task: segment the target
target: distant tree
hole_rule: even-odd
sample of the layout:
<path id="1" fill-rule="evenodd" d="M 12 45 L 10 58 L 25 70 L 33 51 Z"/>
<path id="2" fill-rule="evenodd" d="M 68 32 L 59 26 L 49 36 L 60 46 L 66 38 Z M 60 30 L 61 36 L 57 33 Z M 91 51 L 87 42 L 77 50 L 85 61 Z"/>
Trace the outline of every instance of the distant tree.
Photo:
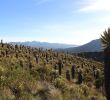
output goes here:
<path id="1" fill-rule="evenodd" d="M 75 66 L 73 65 L 71 69 L 71 74 L 73 80 L 75 76 Z"/>
<path id="2" fill-rule="evenodd" d="M 31 62 L 29 62 L 29 70 L 33 69 L 31 68 L 33 67 Z"/>
<path id="3" fill-rule="evenodd" d="M 57 70 L 57 64 L 55 64 L 54 69 Z"/>
<path id="4" fill-rule="evenodd" d="M 3 40 L 2 39 L 1 41 L 2 49 L 4 46 Z"/>
<path id="5" fill-rule="evenodd" d="M 22 60 L 20 60 L 20 66 L 23 68 L 24 65 Z"/>
<path id="6" fill-rule="evenodd" d="M 62 73 L 62 71 L 63 65 L 62 60 L 59 60 L 58 64 L 59 70 L 59 75 L 63 74 Z"/>
<path id="7" fill-rule="evenodd" d="M 80 84 L 84 81 L 83 80 L 82 72 L 81 69 L 78 73 L 78 79 L 77 83 Z"/>
<path id="8" fill-rule="evenodd" d="M 15 49 L 19 49 L 19 47 L 16 43 L 15 48 Z"/>
<path id="9" fill-rule="evenodd" d="M 107 100 L 110 100 L 110 28 L 108 28 L 107 32 L 106 29 L 103 33 L 103 35 L 101 35 L 101 40 L 104 50 L 104 72 L 105 86 L 106 96 Z"/>
<path id="10" fill-rule="evenodd" d="M 68 69 L 66 72 L 66 78 L 69 82 L 70 80 L 70 74 Z"/>
<path id="11" fill-rule="evenodd" d="M 98 69 L 94 71 L 95 80 L 96 78 L 97 80 L 100 76 L 100 70 Z"/>
<path id="12" fill-rule="evenodd" d="M 36 61 L 37 65 L 39 62 L 39 58 L 40 57 L 36 56 Z"/>

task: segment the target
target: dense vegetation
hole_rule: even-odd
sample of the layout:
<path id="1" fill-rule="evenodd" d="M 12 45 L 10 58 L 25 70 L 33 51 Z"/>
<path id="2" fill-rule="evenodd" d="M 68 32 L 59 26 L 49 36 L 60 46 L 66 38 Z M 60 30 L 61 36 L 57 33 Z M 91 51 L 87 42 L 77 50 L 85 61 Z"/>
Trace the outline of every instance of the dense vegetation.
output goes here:
<path id="1" fill-rule="evenodd" d="M 36 48 L 26 47 L 22 45 L 17 45 L 13 46 L 8 44 L 4 44 L 1 40 L 0 47 L 0 100 L 106 100 L 104 95 L 105 95 L 103 87 L 103 74 L 104 76 L 103 69 L 103 63 L 97 62 L 98 61 L 89 60 L 73 55 L 61 53 L 54 52 L 52 49 L 48 50 L 44 50 L 40 48 L 38 49 Z"/>
<path id="2" fill-rule="evenodd" d="M 91 59 L 102 62 L 104 61 L 104 53 L 102 52 L 84 52 L 80 53 L 71 53 L 74 55 L 78 55 L 76 56 L 82 57 L 87 59 Z"/>

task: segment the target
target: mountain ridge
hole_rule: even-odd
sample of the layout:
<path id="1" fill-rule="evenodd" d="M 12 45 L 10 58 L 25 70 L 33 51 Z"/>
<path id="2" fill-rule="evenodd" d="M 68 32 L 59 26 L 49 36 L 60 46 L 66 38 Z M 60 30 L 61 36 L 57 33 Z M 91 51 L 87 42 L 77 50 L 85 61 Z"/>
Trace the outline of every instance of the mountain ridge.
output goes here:
<path id="1" fill-rule="evenodd" d="M 60 43 L 51 43 L 47 42 L 33 41 L 27 41 L 25 42 L 9 42 L 9 44 L 16 45 L 16 44 L 21 45 L 29 46 L 33 47 L 42 48 L 51 49 L 49 48 L 56 49 L 62 48 L 63 49 L 73 47 L 77 47 L 77 45 L 68 44 Z"/>
<path id="2" fill-rule="evenodd" d="M 98 52 L 102 51 L 101 40 L 99 39 L 95 39 L 97 40 L 93 40 L 83 45 L 76 47 L 69 48 L 57 50 L 60 51 L 73 53 L 89 52 Z"/>

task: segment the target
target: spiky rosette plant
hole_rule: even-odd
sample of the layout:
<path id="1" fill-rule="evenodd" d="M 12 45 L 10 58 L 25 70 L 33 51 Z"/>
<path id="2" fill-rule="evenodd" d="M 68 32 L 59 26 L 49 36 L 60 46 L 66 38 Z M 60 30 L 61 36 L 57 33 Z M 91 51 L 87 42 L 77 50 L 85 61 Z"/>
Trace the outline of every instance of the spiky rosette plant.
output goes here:
<path id="1" fill-rule="evenodd" d="M 103 33 L 103 35 L 101 35 L 101 40 L 103 48 L 105 49 L 110 47 L 110 28 L 108 28 L 107 32 L 106 29 Z"/>
<path id="2" fill-rule="evenodd" d="M 105 84 L 105 88 L 107 100 L 110 100 L 110 29 L 109 27 L 107 31 L 106 29 L 103 33 L 103 35 L 101 35 L 101 39 L 102 45 L 104 49 L 104 72 Z"/>

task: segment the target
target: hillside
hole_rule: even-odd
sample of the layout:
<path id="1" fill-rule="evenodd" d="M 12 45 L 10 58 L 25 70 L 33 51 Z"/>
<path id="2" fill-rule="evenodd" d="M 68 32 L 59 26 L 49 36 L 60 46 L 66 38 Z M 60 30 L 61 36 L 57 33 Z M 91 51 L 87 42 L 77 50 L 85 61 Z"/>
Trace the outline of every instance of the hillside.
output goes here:
<path id="1" fill-rule="evenodd" d="M 77 45 L 68 44 L 54 43 L 42 42 L 34 41 L 30 42 L 28 41 L 26 42 L 10 42 L 10 44 L 17 45 L 15 44 L 21 45 L 35 47 L 39 48 L 52 49 L 50 48 L 54 49 L 63 48 L 64 49 L 65 48 L 76 47 Z"/>
<path id="2" fill-rule="evenodd" d="M 88 43 L 81 46 L 70 48 L 60 50 L 58 51 L 63 51 L 67 52 L 67 51 L 72 53 L 76 53 L 87 52 L 97 52 L 102 51 L 102 50 L 101 46 L 102 48 L 101 44 L 100 39 L 95 39 L 97 40 L 94 40 Z"/>
<path id="3" fill-rule="evenodd" d="M 0 78 L 1 76 L 0 83 L 0 100 L 105 100 L 104 91 L 102 87 L 103 87 L 103 64 L 99 62 L 91 60 L 89 60 L 79 57 L 72 55 L 61 53 L 54 52 L 52 49 L 48 50 L 43 50 L 43 49 L 27 47 L 20 45 L 21 46 L 15 45 L 15 46 L 8 44 L 1 43 L 0 46 Z"/>
<path id="4" fill-rule="evenodd" d="M 78 56 L 81 57 L 88 59 L 91 59 L 102 62 L 104 61 L 104 53 L 102 52 L 85 52 L 81 53 L 76 53 L 78 54 L 74 53 L 73 54 Z"/>

